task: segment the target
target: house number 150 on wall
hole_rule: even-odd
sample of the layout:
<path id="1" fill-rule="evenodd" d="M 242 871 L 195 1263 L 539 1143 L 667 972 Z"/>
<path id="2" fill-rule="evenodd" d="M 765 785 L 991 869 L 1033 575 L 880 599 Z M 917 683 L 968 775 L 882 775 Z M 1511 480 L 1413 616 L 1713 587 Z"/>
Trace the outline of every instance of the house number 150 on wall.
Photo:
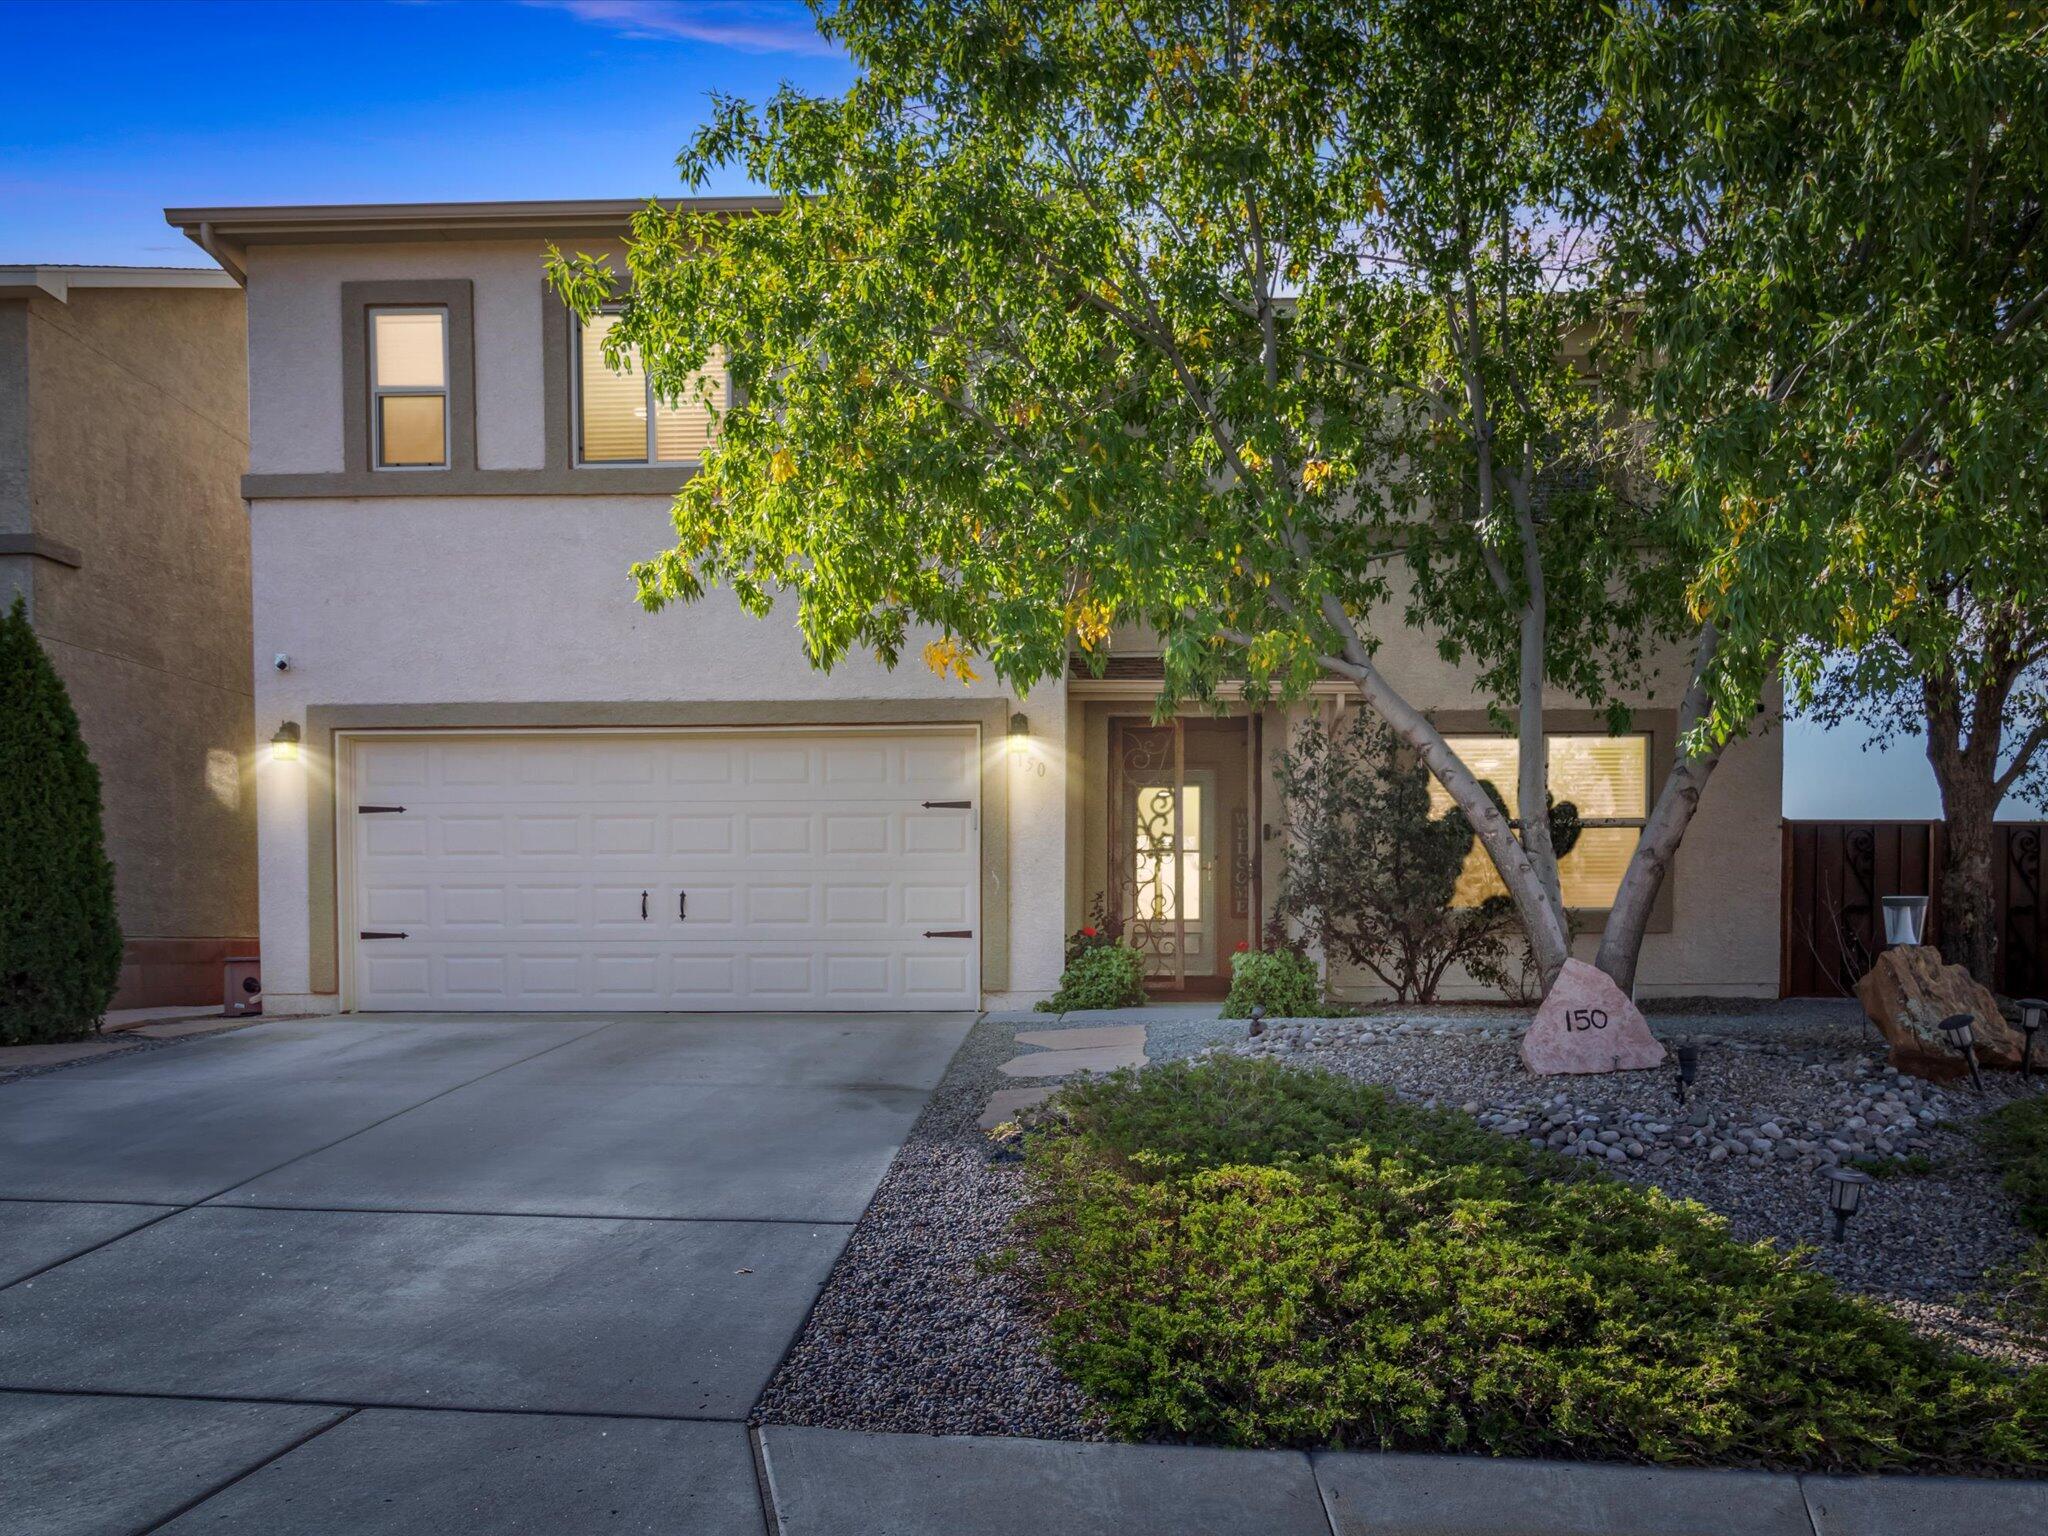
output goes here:
<path id="1" fill-rule="evenodd" d="M 1608 1026 L 1609 1016 L 1605 1010 L 1597 1008 L 1577 1008 L 1566 1011 L 1565 1022 L 1568 1031 L 1582 1031 L 1596 1029 L 1603 1029 Z"/>

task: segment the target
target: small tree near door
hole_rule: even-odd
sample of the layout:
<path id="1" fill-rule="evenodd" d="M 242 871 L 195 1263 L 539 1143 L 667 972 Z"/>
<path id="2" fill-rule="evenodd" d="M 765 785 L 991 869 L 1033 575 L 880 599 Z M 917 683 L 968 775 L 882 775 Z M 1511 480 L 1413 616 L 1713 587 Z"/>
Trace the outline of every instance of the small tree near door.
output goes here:
<path id="1" fill-rule="evenodd" d="M 62 1039 L 89 1033 L 102 1017 L 118 983 L 123 948 L 115 907 L 113 868 L 104 851 L 99 777 L 84 744 L 68 695 L 29 624 L 24 603 L 19 597 L 0 624 L 0 1045 Z"/>

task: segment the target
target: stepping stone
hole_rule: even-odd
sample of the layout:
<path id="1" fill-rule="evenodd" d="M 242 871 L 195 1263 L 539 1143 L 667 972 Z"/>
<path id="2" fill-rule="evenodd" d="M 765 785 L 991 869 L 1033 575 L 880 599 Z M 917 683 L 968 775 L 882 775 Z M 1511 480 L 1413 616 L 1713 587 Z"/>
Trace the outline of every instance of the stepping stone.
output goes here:
<path id="1" fill-rule="evenodd" d="M 1148 1059 L 1141 1047 L 1106 1046 L 1087 1049 L 1040 1051 L 1005 1062 L 998 1069 L 1005 1077 L 1058 1078 L 1081 1072 L 1109 1072 L 1121 1067 L 1146 1065 Z"/>
<path id="2" fill-rule="evenodd" d="M 1021 1111 L 1041 1104 L 1057 1090 L 1053 1085 L 1035 1087 L 999 1090 L 992 1095 L 977 1123 L 978 1129 L 989 1130 L 1013 1120 Z"/>
<path id="3" fill-rule="evenodd" d="M 1063 1050 L 1115 1047 L 1142 1049 L 1145 1043 L 1145 1027 L 1140 1024 L 1131 1024 L 1067 1029 L 1043 1029 L 1021 1032 L 1015 1037 L 1018 1044 Z"/>

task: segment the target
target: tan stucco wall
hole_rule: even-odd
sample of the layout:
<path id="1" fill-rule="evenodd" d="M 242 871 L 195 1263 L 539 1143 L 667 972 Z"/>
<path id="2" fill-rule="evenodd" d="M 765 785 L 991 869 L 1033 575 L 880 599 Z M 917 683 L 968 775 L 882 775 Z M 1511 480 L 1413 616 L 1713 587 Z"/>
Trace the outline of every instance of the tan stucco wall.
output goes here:
<path id="1" fill-rule="evenodd" d="M 1774 697 L 1765 724 L 1724 753 L 1679 853 L 1642 950 L 1637 991 L 1644 997 L 1701 995 L 1776 996 L 1779 988 L 1779 925 L 1783 738 Z M 1070 734 L 1080 749 L 1081 769 L 1070 792 L 1068 925 L 1084 921 L 1088 904 L 1107 881 L 1107 716 L 1147 713 L 1147 701 L 1133 697 L 1113 704 L 1075 700 L 1070 709 Z M 1484 708 L 1464 671 L 1441 660 L 1428 634 L 1387 623 L 1377 663 L 1407 699 L 1434 715 L 1467 715 Z M 1263 820 L 1278 829 L 1286 812 L 1272 773 L 1277 759 L 1311 711 L 1336 705 L 1329 699 L 1267 710 Z M 1670 717 L 1687 663 L 1677 651 L 1656 659 L 1657 677 L 1626 697 L 1644 716 Z M 1342 997 L 1365 1000 L 1389 995 L 1370 973 L 1341 964 L 1332 970 L 1333 989 Z M 1278 837 L 1263 843 L 1262 894 L 1270 910 L 1284 876 L 1286 841 Z M 1554 691 L 1545 706 L 1560 717 L 1553 730 L 1594 730 L 1581 702 Z M 1455 973 L 1443 989 L 1446 997 L 1490 998 L 1499 994 Z M 1151 637 L 1132 630 L 1116 637 L 1127 651 L 1144 652 Z M 1589 961 L 1598 947 L 1598 932 L 1583 932 L 1574 949 Z M 1448 727 L 1471 729 L 1469 718 Z"/>
<path id="2" fill-rule="evenodd" d="M 66 683 L 102 777 L 109 851 L 116 866 L 121 921 L 127 939 L 248 938 L 257 933 L 248 536 L 238 479 L 246 467 L 245 333 L 242 294 L 232 289 L 73 288 L 67 302 L 41 298 L 27 302 L 29 484 L 34 534 L 77 549 L 80 566 L 34 560 L 34 627 Z"/>

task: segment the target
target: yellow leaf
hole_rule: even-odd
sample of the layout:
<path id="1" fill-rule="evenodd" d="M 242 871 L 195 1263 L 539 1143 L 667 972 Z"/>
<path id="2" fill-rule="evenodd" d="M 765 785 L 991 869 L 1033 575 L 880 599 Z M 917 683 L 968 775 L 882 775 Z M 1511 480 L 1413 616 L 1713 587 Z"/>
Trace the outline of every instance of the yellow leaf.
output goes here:
<path id="1" fill-rule="evenodd" d="M 773 484 L 783 484 L 795 478 L 798 472 L 796 457 L 789 448 L 777 449 L 772 457 L 770 465 L 770 479 Z"/>
<path id="2" fill-rule="evenodd" d="M 965 686 L 978 680 L 978 675 L 971 666 L 968 655 L 953 637 L 948 636 L 926 644 L 923 649 L 923 659 L 928 668 L 939 678 L 955 677 Z"/>

